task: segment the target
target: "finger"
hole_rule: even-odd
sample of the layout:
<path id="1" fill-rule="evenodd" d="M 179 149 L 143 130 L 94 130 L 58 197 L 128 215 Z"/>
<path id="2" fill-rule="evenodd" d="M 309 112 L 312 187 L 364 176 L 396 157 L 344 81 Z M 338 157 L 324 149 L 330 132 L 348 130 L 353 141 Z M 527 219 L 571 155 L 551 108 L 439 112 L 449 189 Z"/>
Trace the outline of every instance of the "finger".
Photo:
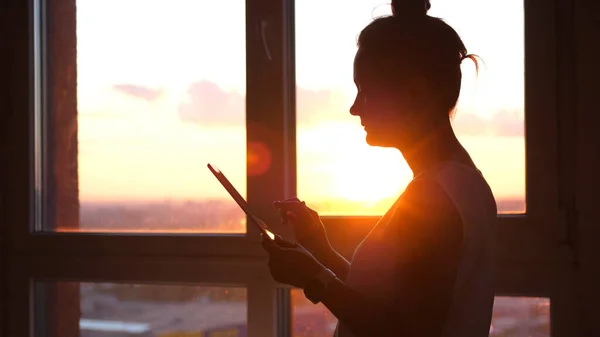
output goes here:
<path id="1" fill-rule="evenodd" d="M 282 254 L 284 250 L 298 247 L 293 243 L 285 240 L 279 235 L 275 235 L 275 239 L 271 239 L 263 234 L 261 234 L 262 240 L 261 242 L 264 248 L 269 254 L 272 258 L 279 258 L 283 256 Z"/>
<path id="2" fill-rule="evenodd" d="M 277 247 L 273 241 L 267 235 L 263 234 L 261 234 L 261 244 L 267 253 L 271 254 L 274 253 L 277 248 Z"/>
<path id="3" fill-rule="evenodd" d="M 274 204 L 273 205 L 279 212 L 280 217 L 282 221 L 287 222 L 288 220 L 286 216 L 287 210 L 289 206 L 285 203 L 280 201 L 276 201 L 272 203 Z"/>
<path id="4" fill-rule="evenodd" d="M 301 206 L 305 203 L 299 200 L 284 200 L 282 201 L 277 201 L 273 202 L 273 205 L 278 208 L 287 208 L 297 206 Z"/>
<path id="5" fill-rule="evenodd" d="M 286 240 L 280 236 L 276 236 L 275 240 L 275 244 L 280 251 L 282 251 L 286 249 L 296 248 L 297 246 L 297 244 L 293 242 Z"/>
<path id="6" fill-rule="evenodd" d="M 280 236 L 278 234 L 275 238 L 275 244 L 280 247 L 285 248 L 294 248 L 296 247 L 296 243 L 291 242 L 287 241 Z"/>
<path id="7" fill-rule="evenodd" d="M 285 216 L 287 220 L 292 221 L 292 222 L 297 221 L 297 217 L 296 216 L 293 212 L 289 211 L 287 211 Z"/>
<path id="8" fill-rule="evenodd" d="M 275 205 L 279 205 L 295 203 L 300 203 L 301 201 L 297 198 L 288 198 L 283 200 L 279 200 L 273 201 L 274 206 Z"/>
<path id="9" fill-rule="evenodd" d="M 274 204 L 279 211 L 280 217 L 283 222 L 296 221 L 298 220 L 298 216 L 302 216 L 302 218 L 307 219 L 313 218 L 312 217 L 305 207 L 304 207 L 302 203 L 295 202 L 293 203 L 280 203 Z"/>
<path id="10" fill-rule="evenodd" d="M 283 208 L 279 208 L 278 210 L 279 212 L 280 218 L 283 223 L 286 223 L 290 221 L 290 219 L 288 215 L 289 212 L 287 211 Z"/>
<path id="11" fill-rule="evenodd" d="M 287 212 L 292 213 L 286 215 L 289 219 L 288 221 L 292 223 L 292 225 L 297 225 L 295 224 L 304 225 L 307 223 L 311 223 L 314 220 L 312 216 L 306 209 L 301 209 L 303 210 L 292 210 Z"/>
<path id="12" fill-rule="evenodd" d="M 317 219 L 319 218 L 319 214 L 313 209 L 307 206 L 306 207 L 306 208 L 313 218 Z"/>
<path id="13" fill-rule="evenodd" d="M 291 212 L 295 213 L 298 216 L 309 216 L 310 214 L 309 210 L 306 206 L 304 202 L 285 202 L 287 203 L 283 203 L 279 204 L 278 208 L 280 211 Z"/>
<path id="14" fill-rule="evenodd" d="M 298 217 L 292 212 L 287 211 L 286 218 L 288 219 L 288 223 L 292 226 L 293 229 L 295 234 L 297 235 L 302 232 L 302 222 L 298 220 Z"/>

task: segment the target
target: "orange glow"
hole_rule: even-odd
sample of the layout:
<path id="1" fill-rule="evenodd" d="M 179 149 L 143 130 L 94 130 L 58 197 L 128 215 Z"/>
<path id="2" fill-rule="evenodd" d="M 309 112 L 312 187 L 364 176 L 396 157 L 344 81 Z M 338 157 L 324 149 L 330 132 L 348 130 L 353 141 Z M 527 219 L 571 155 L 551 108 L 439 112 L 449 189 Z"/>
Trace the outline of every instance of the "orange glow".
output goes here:
<path id="1" fill-rule="evenodd" d="M 120 206 L 149 203 L 157 215 L 135 218 L 117 217 L 115 227 L 136 226 L 121 232 L 156 233 L 167 232 L 198 233 L 240 233 L 247 225 L 238 222 L 243 216 L 228 194 L 205 168 L 207 162 L 217 163 L 242 195 L 246 197 L 247 177 L 264 175 L 277 159 L 271 149 L 261 142 L 246 143 L 247 134 L 260 134 L 262 139 L 280 139 L 268 127 L 246 118 L 245 1 L 229 2 L 184 0 L 176 3 L 108 0 L 77 3 L 78 188 L 81 205 L 93 209 L 95 202 Z M 365 142 L 365 134 L 357 118 L 347 113 L 357 91 L 351 80 L 357 33 L 376 16 L 389 13 L 391 9 L 380 0 L 366 0 L 362 2 L 303 0 L 296 3 L 297 158 L 297 195 L 323 215 L 382 215 L 413 177 L 399 151 L 370 147 Z M 430 14 L 444 18 L 459 31 L 470 51 L 482 56 L 486 64 L 477 77 L 470 63 L 465 63 L 463 87 L 456 117 L 457 134 L 490 184 L 498 200 L 511 201 L 501 212 L 521 210 L 525 194 L 525 152 L 523 130 L 524 72 L 522 2 L 479 2 L 472 0 L 435 3 Z M 131 18 L 142 6 L 148 15 L 136 17 L 136 29 L 131 29 Z M 208 229 L 194 229 L 200 219 L 206 219 L 209 212 Z M 344 16 L 336 16 L 336 26 L 331 28 L 331 18 L 343 4 Z M 103 25 L 96 17 L 110 17 L 111 25 Z M 175 223 L 170 217 L 187 219 L 185 224 Z M 150 88 L 160 94 L 143 96 Z M 165 24 L 156 25 L 155 17 L 161 17 Z M 519 112 L 496 116 L 502 110 Z M 117 88 L 139 88 L 134 92 Z M 89 226 L 109 226 L 100 222 Z M 218 226 L 234 229 L 219 230 Z M 230 20 L 220 20 L 225 14 Z"/>
<path id="2" fill-rule="evenodd" d="M 271 163 L 271 153 L 269 149 L 263 143 L 255 142 L 249 142 L 247 148 L 247 167 L 249 176 L 255 176 L 264 174 L 265 172 L 269 170 Z"/>

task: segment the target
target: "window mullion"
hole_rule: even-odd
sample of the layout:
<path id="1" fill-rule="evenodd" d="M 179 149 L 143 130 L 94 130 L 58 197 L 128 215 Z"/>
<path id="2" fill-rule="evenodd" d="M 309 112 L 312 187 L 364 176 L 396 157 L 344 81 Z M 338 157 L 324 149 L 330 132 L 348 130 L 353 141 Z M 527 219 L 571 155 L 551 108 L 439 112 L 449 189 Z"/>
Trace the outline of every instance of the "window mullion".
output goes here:
<path id="1" fill-rule="evenodd" d="M 557 60 L 556 21 L 555 23 L 556 12 L 553 5 L 543 1 L 525 1 L 525 98 L 526 170 L 526 201 L 527 215 L 538 232 L 538 242 L 544 241 L 553 243 L 558 240 L 563 225 L 558 222 L 559 215 L 558 210 L 559 189 L 558 184 L 559 175 L 558 168 L 558 131 L 557 127 L 558 117 L 557 101 L 547 97 L 555 97 L 558 84 L 556 64 Z"/>
<path id="2" fill-rule="evenodd" d="M 276 290 L 274 282 L 266 278 L 248 284 L 247 296 L 248 310 L 247 325 L 248 337 L 276 337 L 277 308 L 276 303 Z"/>
<path id="3" fill-rule="evenodd" d="M 294 80 L 286 69 L 291 67 L 285 44 L 287 39 L 281 0 L 247 2 L 247 89 L 246 102 L 247 154 L 249 159 L 247 164 L 248 202 L 252 210 L 276 232 L 286 236 L 285 228 L 279 226 L 278 217 L 272 205 L 272 201 L 295 195 L 295 155 L 293 103 L 289 82 Z M 247 231 L 252 236 L 258 232 L 250 226 Z"/>
<path id="4" fill-rule="evenodd" d="M 293 304 L 291 298 L 291 291 L 289 287 L 282 287 L 277 289 L 276 293 L 277 327 L 276 332 L 278 337 L 293 337 Z"/>
<path id="5" fill-rule="evenodd" d="M 247 88 L 246 101 L 247 163 L 247 193 L 249 206 L 276 233 L 289 238 L 292 231 L 279 223 L 279 218 L 272 205 L 272 201 L 296 195 L 295 104 L 295 88 L 293 38 L 293 3 L 282 0 L 267 0 L 265 1 L 247 1 Z M 291 309 L 288 290 L 276 288 L 275 282 L 262 281 L 251 284 L 248 288 L 248 329 L 249 337 L 271 337 L 289 334 L 291 323 Z M 258 231 L 249 225 L 248 230 L 249 241 L 258 243 Z M 271 280 L 270 275 L 265 275 L 265 280 Z"/>
<path id="6" fill-rule="evenodd" d="M 297 196 L 297 157 L 296 134 L 296 88 L 295 65 L 295 0 L 280 0 L 282 8 L 282 37 L 283 71 L 284 107 L 283 111 L 284 151 L 284 197 Z M 289 287 L 278 288 L 276 293 L 277 327 L 277 337 L 293 337 L 293 305 L 291 297 L 291 291 Z"/>

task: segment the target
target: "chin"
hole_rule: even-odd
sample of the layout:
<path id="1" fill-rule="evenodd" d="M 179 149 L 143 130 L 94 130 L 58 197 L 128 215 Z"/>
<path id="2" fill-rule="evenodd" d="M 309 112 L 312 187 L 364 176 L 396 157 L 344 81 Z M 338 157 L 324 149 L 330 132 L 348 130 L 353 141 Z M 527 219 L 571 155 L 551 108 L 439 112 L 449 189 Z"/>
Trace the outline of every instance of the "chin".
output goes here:
<path id="1" fill-rule="evenodd" d="M 393 145 L 385 138 L 387 137 L 382 137 L 378 135 L 367 133 L 366 138 L 366 143 L 371 146 L 384 147 L 393 147 Z"/>

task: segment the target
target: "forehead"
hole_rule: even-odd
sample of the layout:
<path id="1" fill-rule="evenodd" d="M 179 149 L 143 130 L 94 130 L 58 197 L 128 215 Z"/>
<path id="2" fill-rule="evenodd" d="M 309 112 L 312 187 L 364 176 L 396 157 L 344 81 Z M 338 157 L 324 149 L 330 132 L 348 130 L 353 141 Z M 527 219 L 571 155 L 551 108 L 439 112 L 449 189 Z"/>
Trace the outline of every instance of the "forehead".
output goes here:
<path id="1" fill-rule="evenodd" d="M 387 54 L 383 54 L 376 51 L 370 50 L 360 47 L 357 51 L 354 61 L 354 81 L 363 84 L 372 84 L 388 86 L 396 86 L 404 83 L 412 77 L 416 75 L 417 67 L 407 67 L 405 59 L 400 56 L 391 57 Z"/>
<path id="2" fill-rule="evenodd" d="M 373 58 L 368 55 L 364 48 L 359 48 L 355 56 L 354 61 L 354 78 L 355 82 L 363 82 L 368 80 L 373 77 L 375 70 L 373 66 Z"/>
<path id="3" fill-rule="evenodd" d="M 354 63 L 354 81 L 363 85 L 367 84 L 368 85 L 372 84 L 381 85 L 389 85 L 391 80 L 398 75 L 395 66 L 389 63 L 390 59 L 374 53 L 361 47 L 358 50 L 355 56 Z"/>

